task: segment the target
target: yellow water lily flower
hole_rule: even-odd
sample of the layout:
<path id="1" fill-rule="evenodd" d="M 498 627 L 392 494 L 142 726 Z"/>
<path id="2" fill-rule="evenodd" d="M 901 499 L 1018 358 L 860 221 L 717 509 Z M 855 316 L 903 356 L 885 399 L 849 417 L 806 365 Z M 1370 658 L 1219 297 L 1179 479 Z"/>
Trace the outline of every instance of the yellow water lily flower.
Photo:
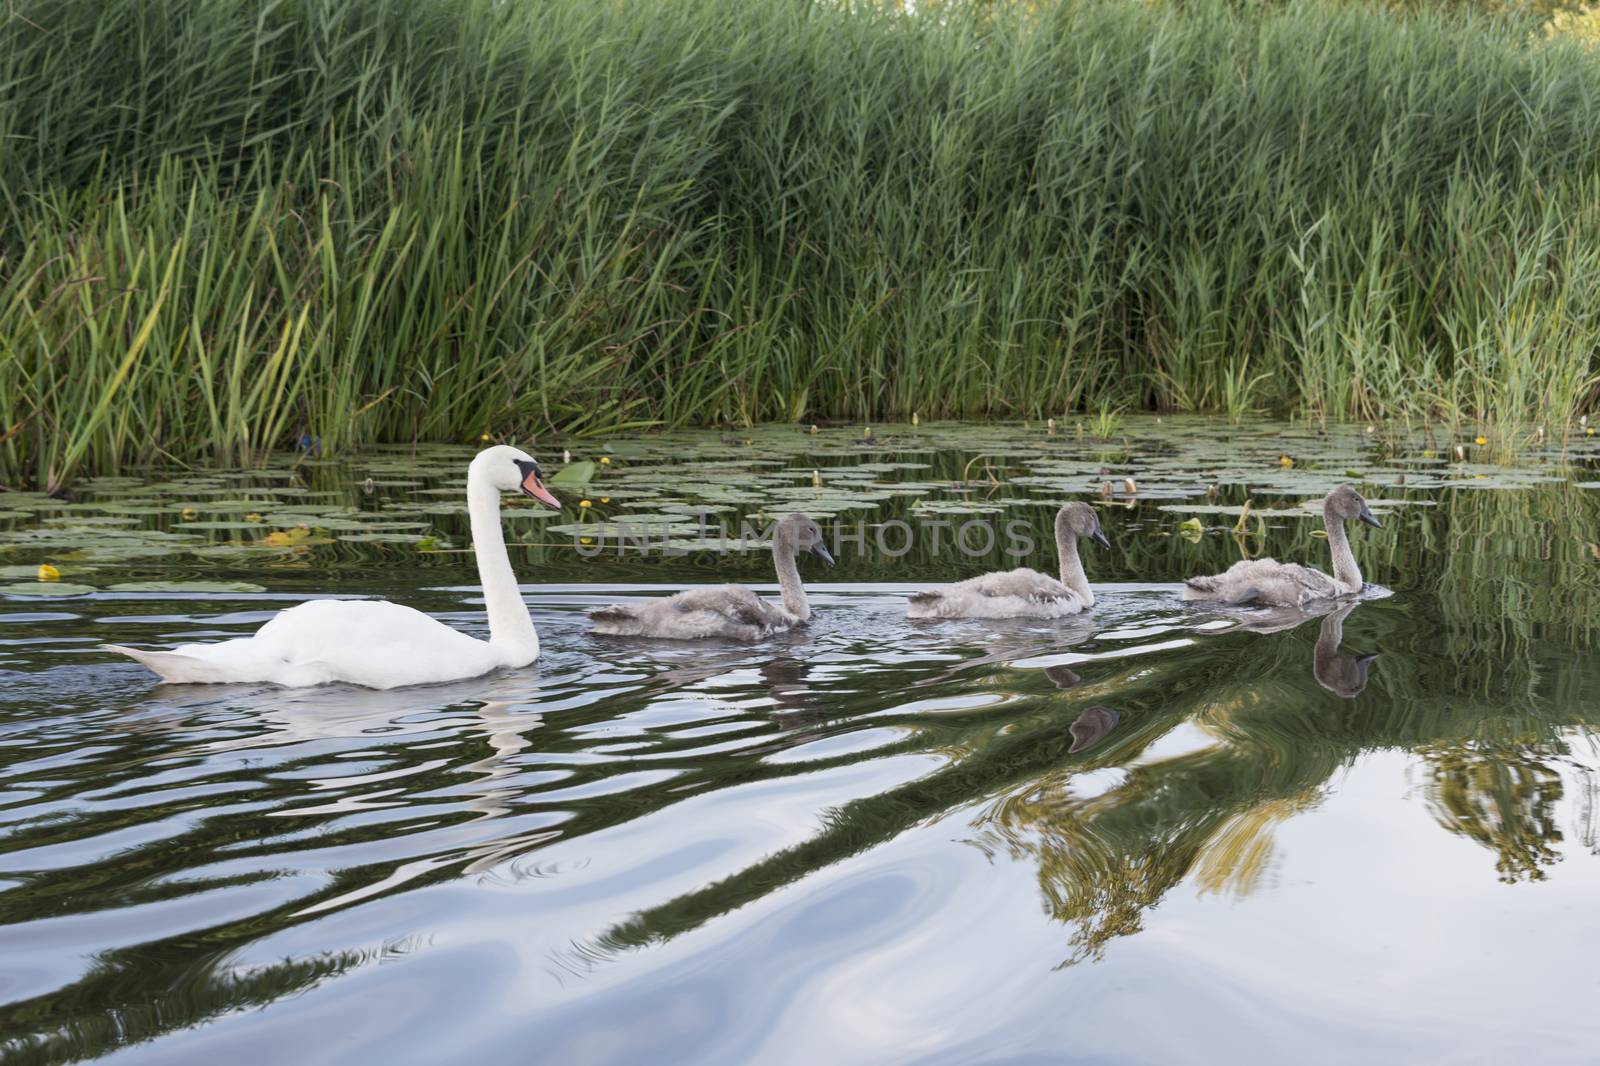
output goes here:
<path id="1" fill-rule="evenodd" d="M 43 582 L 52 581 L 58 581 L 61 575 L 58 569 L 54 566 L 48 563 L 42 563 L 38 568 L 37 576 L 39 581 Z"/>
<path id="2" fill-rule="evenodd" d="M 261 515 L 255 512 L 251 512 L 245 516 L 245 520 L 251 522 L 260 522 L 263 520 Z"/>
<path id="3" fill-rule="evenodd" d="M 587 499 L 581 499 L 579 502 L 579 508 L 590 508 L 592 505 L 591 501 Z"/>
<path id="4" fill-rule="evenodd" d="M 1291 469 L 1295 466 L 1293 458 L 1286 454 L 1279 454 L 1278 463 L 1283 469 Z"/>
<path id="5" fill-rule="evenodd" d="M 198 512 L 195 508 L 189 507 L 184 507 L 180 513 L 181 518 L 187 521 L 196 519 L 198 516 Z"/>
<path id="6" fill-rule="evenodd" d="M 1488 438 L 1483 435 L 1479 435 L 1474 439 L 1474 443 L 1479 446 L 1483 446 L 1488 444 Z"/>
<path id="7" fill-rule="evenodd" d="M 265 546 L 287 548 L 300 548 L 304 546 L 311 540 L 312 534 L 310 527 L 304 524 L 299 524 L 291 529 L 282 531 L 275 531 L 267 534 L 262 541 Z"/>
<path id="8" fill-rule="evenodd" d="M 601 465 L 611 465 L 611 458 L 608 456 L 602 456 L 599 461 Z"/>
<path id="9" fill-rule="evenodd" d="M 491 436 L 487 432 L 480 434 L 480 442 L 488 442 L 491 440 Z"/>

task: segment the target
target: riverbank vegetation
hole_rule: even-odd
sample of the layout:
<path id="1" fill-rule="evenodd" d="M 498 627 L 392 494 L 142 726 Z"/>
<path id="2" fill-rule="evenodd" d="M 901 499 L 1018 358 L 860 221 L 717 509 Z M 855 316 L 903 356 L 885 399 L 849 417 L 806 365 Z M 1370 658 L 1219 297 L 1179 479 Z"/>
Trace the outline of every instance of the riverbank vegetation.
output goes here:
<path id="1" fill-rule="evenodd" d="M 1120 408 L 1558 426 L 1590 407 L 1600 335 L 1600 54 L 1518 19 L 1318 4 L 1265 8 L 1094 0 L 1026 9 L 919 6 L 916 14 L 783 0 L 665 0 L 647 5 L 569 0 L 15 1 L 0 20 L 0 483 L 54 486 L 138 460 L 248 461 L 274 446 L 333 451 L 362 443 L 805 419 L 1046 417 Z"/>

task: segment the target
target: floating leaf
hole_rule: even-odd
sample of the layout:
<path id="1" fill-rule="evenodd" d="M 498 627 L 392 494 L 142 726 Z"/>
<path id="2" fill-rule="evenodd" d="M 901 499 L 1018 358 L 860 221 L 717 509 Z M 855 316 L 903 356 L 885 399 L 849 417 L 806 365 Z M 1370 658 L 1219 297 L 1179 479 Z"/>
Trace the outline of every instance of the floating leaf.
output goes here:
<path id="1" fill-rule="evenodd" d="M 546 480 L 546 484 L 553 486 L 586 484 L 593 480 L 597 468 L 595 463 L 591 461 L 580 461 L 563 467 Z"/>
<path id="2" fill-rule="evenodd" d="M 41 566 L 29 563 L 0 566 L 0 579 L 14 580 L 25 579 L 41 580 L 40 576 Z M 59 566 L 44 564 L 56 571 L 57 577 L 48 580 L 56 580 L 63 573 L 71 575 L 91 571 L 93 567 L 63 563 Z"/>
<path id="3" fill-rule="evenodd" d="M 0 585 L 0 594 L 21 597 L 48 598 L 86 595 L 98 591 L 92 586 L 56 581 L 37 581 Z"/>
<path id="4" fill-rule="evenodd" d="M 168 581 L 154 580 L 117 583 L 109 586 L 107 591 L 120 592 L 167 592 L 190 593 L 257 593 L 266 591 L 264 586 L 242 581 Z"/>

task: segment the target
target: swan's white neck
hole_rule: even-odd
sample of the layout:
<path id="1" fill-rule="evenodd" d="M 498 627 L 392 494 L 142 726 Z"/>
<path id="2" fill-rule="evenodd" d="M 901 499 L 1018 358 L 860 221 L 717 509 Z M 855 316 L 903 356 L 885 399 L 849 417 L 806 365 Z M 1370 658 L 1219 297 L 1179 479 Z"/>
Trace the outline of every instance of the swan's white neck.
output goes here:
<path id="1" fill-rule="evenodd" d="M 1055 533 L 1060 569 L 1060 579 L 1063 585 L 1080 596 L 1086 608 L 1094 605 L 1095 599 L 1085 574 L 1079 555 L 1076 535 L 1067 526 L 1065 522 L 1058 519 L 1055 526 Z"/>
<path id="2" fill-rule="evenodd" d="M 1343 520 L 1331 511 L 1331 506 L 1325 505 L 1324 516 L 1333 562 L 1333 578 L 1350 591 L 1359 592 L 1363 587 L 1363 577 L 1351 550 Z"/>
<path id="3" fill-rule="evenodd" d="M 499 491 L 485 481 L 475 469 L 469 471 L 467 491 L 472 537 L 490 632 L 490 644 L 504 651 L 510 665 L 525 665 L 538 656 L 539 641 L 510 564 L 501 525 Z"/>
<path id="4" fill-rule="evenodd" d="M 811 614 L 807 597 L 798 570 L 796 559 L 796 548 L 791 538 L 775 533 L 773 543 L 773 556 L 784 609 L 801 621 L 807 621 Z"/>

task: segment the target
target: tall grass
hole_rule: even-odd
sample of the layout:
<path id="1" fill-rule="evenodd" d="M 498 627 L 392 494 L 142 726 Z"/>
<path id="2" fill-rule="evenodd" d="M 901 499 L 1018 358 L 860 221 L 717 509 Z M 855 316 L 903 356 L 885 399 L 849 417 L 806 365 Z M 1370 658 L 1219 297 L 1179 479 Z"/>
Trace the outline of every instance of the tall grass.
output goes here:
<path id="1" fill-rule="evenodd" d="M 11 0 L 0 17 L 0 482 L 62 485 L 78 473 L 153 458 L 240 460 L 300 439 L 327 450 L 374 440 L 459 439 L 560 427 L 599 433 L 648 422 L 721 423 L 804 418 L 1041 416 L 1100 407 L 1560 423 L 1591 402 L 1600 322 L 1600 55 L 1540 38 L 1524 23 L 1312 5 L 1244 12 L 1204 0 L 1175 7 L 1093 0 L 1034 10 L 919 6 L 915 15 L 797 0 L 256 0 Z"/>

